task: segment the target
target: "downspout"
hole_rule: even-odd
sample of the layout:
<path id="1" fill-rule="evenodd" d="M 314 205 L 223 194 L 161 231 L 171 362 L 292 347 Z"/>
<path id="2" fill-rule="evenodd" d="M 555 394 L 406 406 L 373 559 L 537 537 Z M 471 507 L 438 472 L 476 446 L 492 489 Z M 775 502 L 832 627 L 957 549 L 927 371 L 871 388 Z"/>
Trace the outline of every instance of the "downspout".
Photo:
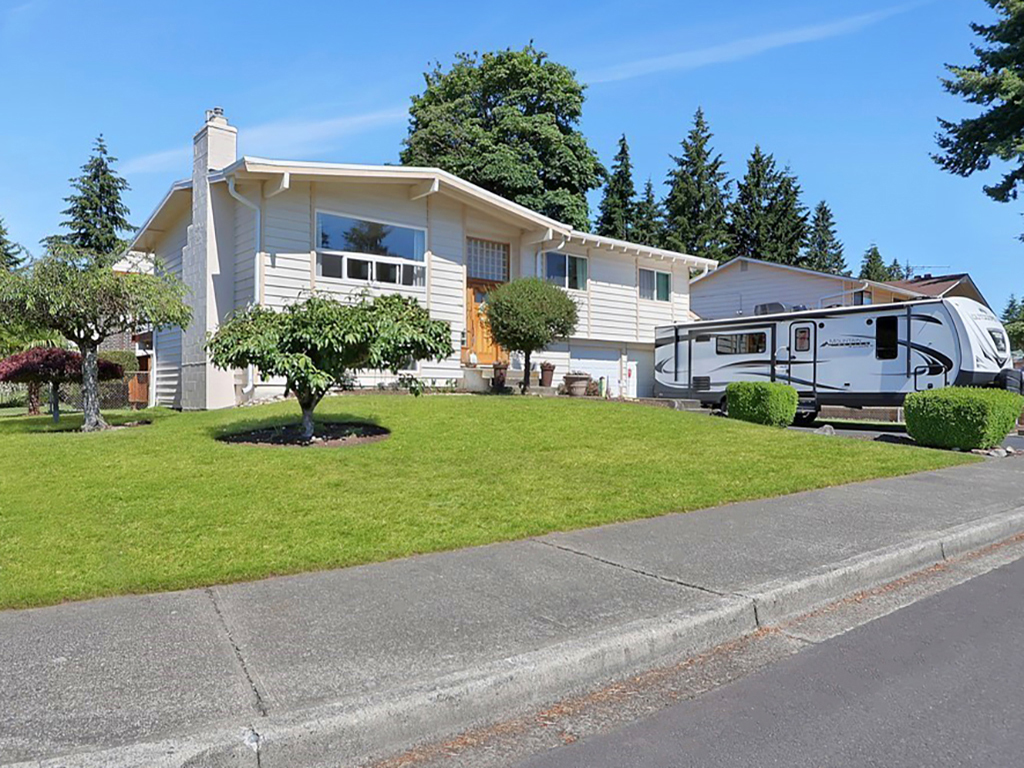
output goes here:
<path id="1" fill-rule="evenodd" d="M 236 190 L 234 176 L 228 176 L 226 180 L 228 190 L 232 197 L 253 211 L 255 215 L 255 240 L 253 272 L 253 296 L 250 306 L 258 306 L 260 302 L 260 258 L 262 250 L 261 232 L 261 217 L 260 206 L 248 199 Z M 242 388 L 242 393 L 248 395 L 254 390 L 256 376 L 255 367 L 251 364 L 248 368 L 248 383 Z"/>

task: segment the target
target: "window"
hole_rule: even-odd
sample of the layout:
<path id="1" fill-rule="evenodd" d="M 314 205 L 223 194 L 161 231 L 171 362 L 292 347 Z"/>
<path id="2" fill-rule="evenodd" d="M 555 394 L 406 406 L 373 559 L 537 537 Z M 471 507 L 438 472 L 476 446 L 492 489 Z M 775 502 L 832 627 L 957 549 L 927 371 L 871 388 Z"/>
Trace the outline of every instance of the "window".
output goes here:
<path id="1" fill-rule="evenodd" d="M 638 278 L 639 286 L 639 294 L 641 299 L 662 301 L 667 302 L 671 301 L 671 273 L 645 269 L 640 269 Z"/>
<path id="2" fill-rule="evenodd" d="M 1007 350 L 1006 338 L 1001 330 L 993 329 L 989 329 L 989 333 L 995 345 L 996 349 L 999 354 L 1005 354 Z"/>
<path id="3" fill-rule="evenodd" d="M 873 302 L 871 291 L 859 291 L 853 294 L 853 299 L 854 305 L 860 306 L 861 305 L 871 305 Z"/>
<path id="4" fill-rule="evenodd" d="M 575 290 L 586 290 L 588 279 L 588 263 L 586 258 L 557 252 L 545 252 L 545 279 L 549 282 L 564 288 Z"/>
<path id="5" fill-rule="evenodd" d="M 505 282 L 509 279 L 509 259 L 510 247 L 508 243 L 497 242 L 473 238 L 467 238 L 467 274 L 469 278 Z"/>
<path id="6" fill-rule="evenodd" d="M 369 282 L 373 281 L 408 286 L 424 287 L 426 270 L 422 263 L 425 259 L 425 232 L 421 230 L 325 213 L 317 213 L 318 252 L 318 275 L 322 277 Z M 366 256 L 378 257 L 373 259 L 361 258 Z"/>
<path id="7" fill-rule="evenodd" d="M 718 336 L 716 340 L 716 353 L 724 355 L 743 354 L 760 354 L 766 352 L 766 344 L 767 336 L 765 332 L 759 333 L 749 333 Z"/>
<path id="8" fill-rule="evenodd" d="M 879 317 L 876 322 L 876 358 L 882 360 L 889 360 L 898 358 L 898 318 L 894 316 Z"/>
<path id="9" fill-rule="evenodd" d="M 807 327 L 800 327 L 795 330 L 794 339 L 794 348 L 796 352 L 809 352 L 811 345 L 811 329 Z"/>

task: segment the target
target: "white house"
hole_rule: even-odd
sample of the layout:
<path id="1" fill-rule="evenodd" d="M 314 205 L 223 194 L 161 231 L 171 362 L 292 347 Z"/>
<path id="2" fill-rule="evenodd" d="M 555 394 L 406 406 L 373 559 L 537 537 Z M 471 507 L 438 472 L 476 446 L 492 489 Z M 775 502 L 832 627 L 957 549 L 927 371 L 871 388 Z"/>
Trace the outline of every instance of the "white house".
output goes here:
<path id="1" fill-rule="evenodd" d="M 739 257 L 695 279 L 690 286 L 691 310 L 703 319 L 715 319 L 754 314 L 759 305 L 771 303 L 812 308 L 887 303 L 940 296 L 964 296 L 986 304 L 985 300 L 967 274 L 951 275 L 938 278 L 927 275 L 907 281 L 880 282 L 820 272 L 793 266 Z"/>
<path id="2" fill-rule="evenodd" d="M 154 335 L 155 403 L 187 409 L 221 408 L 280 390 L 280 381 L 263 381 L 246 371 L 222 371 L 213 366 L 203 348 L 207 335 L 235 310 L 253 303 L 279 308 L 315 290 L 348 299 L 361 293 L 396 292 L 418 298 L 435 318 L 450 322 L 455 353 L 445 361 L 420 363 L 415 374 L 427 380 L 480 384 L 504 353 L 488 339 L 479 308 L 491 288 L 516 277 L 538 275 L 562 286 L 577 302 L 580 320 L 574 337 L 535 356 L 536 365 L 547 359 L 556 365 L 556 376 L 577 368 L 607 379 L 612 394 L 620 393 L 628 370 L 637 370 L 640 396 L 652 393 L 654 327 L 690 319 L 689 285 L 691 270 L 706 271 L 718 265 L 714 261 L 580 232 L 437 169 L 289 161 L 236 156 L 237 131 L 216 108 L 195 137 L 192 178 L 175 183 L 136 236 L 131 250 L 155 259 L 161 269 L 180 275 L 190 292 L 194 318 L 188 329 L 165 329 Z M 368 386 L 380 380 L 371 373 L 358 378 Z"/>

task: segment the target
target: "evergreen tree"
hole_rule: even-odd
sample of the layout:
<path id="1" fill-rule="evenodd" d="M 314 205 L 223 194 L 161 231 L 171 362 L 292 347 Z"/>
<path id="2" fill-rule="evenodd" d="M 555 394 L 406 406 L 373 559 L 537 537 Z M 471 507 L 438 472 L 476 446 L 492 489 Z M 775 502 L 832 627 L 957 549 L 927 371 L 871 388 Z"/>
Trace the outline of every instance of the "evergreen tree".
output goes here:
<path id="1" fill-rule="evenodd" d="M 729 233 L 727 223 L 729 185 L 720 154 L 715 154 L 709 142 L 713 136 L 699 107 L 694 116 L 694 123 L 686 139 L 681 142 L 682 152 L 680 156 L 671 156 L 676 166 L 669 172 L 666 184 L 670 187 L 665 202 L 665 246 L 671 249 L 699 256 L 721 260 L 729 259 Z"/>
<path id="2" fill-rule="evenodd" d="M 6 227 L 2 218 L 0 218 L 0 270 L 5 270 L 9 271 L 14 269 L 21 265 L 24 260 L 24 248 L 10 239 Z"/>
<path id="3" fill-rule="evenodd" d="M 902 265 L 894 258 L 887 270 L 888 274 L 887 281 L 901 281 L 907 279 L 906 273 Z"/>
<path id="4" fill-rule="evenodd" d="M 611 173 L 608 179 L 600 206 L 596 227 L 597 234 L 629 241 L 634 224 L 636 204 L 635 199 L 636 194 L 632 176 L 632 167 L 626 137 L 623 133 L 619 141 L 619 149 L 613 160 Z"/>
<path id="5" fill-rule="evenodd" d="M 1003 312 L 1001 318 L 1004 323 L 1018 322 L 1024 320 L 1024 305 L 1020 304 L 1016 298 L 1015 294 L 1011 294 Z"/>
<path id="6" fill-rule="evenodd" d="M 942 153 L 932 157 L 944 170 L 964 177 L 990 169 L 993 159 L 1010 166 L 998 184 L 984 187 L 984 192 L 999 203 L 1017 199 L 1018 188 L 1024 181 L 1024 99 L 1021 86 L 1021 73 L 1024 69 L 1024 46 L 1021 39 L 1024 26 L 1024 4 L 1017 0 L 985 0 L 999 18 L 992 24 L 971 24 L 971 29 L 984 41 L 972 49 L 978 61 L 968 66 L 946 65 L 953 78 L 942 80 L 945 91 L 962 97 L 966 102 L 985 108 L 981 115 L 955 122 L 939 119 L 941 131 L 935 138 Z"/>
<path id="7" fill-rule="evenodd" d="M 803 257 L 802 265 L 809 269 L 842 276 L 848 274 L 848 268 L 844 258 L 843 245 L 836 235 L 834 216 L 827 204 L 823 199 L 816 206 L 813 214 L 807 249 Z"/>
<path id="8" fill-rule="evenodd" d="M 864 280 L 870 280 L 878 282 L 884 282 L 889 279 L 889 271 L 876 245 L 872 244 L 865 253 L 862 262 L 859 279 Z"/>
<path id="9" fill-rule="evenodd" d="M 730 222 L 731 256 L 742 256 L 791 265 L 799 264 L 801 251 L 808 234 L 807 213 L 800 201 L 800 187 L 789 169 L 777 170 L 772 154 L 764 154 L 758 145 L 748 160 L 746 175 L 737 185 L 737 194 L 730 207 Z"/>
<path id="10" fill-rule="evenodd" d="M 652 182 L 649 178 L 645 185 L 643 194 L 637 204 L 631 241 L 644 245 L 655 247 L 660 247 L 663 243 L 663 216 L 660 204 L 656 198 Z"/>
<path id="11" fill-rule="evenodd" d="M 131 231 L 132 227 L 127 220 L 129 212 L 121 197 L 129 188 L 128 182 L 119 176 L 112 166 L 118 159 L 110 156 L 102 134 L 96 140 L 92 156 L 82 168 L 82 175 L 69 180 L 74 192 L 64 200 L 70 205 L 62 213 L 70 218 L 61 223 L 70 232 L 47 240 L 63 242 L 81 251 L 97 257 L 111 257 L 119 254 L 125 245 L 119 234 Z"/>
<path id="12" fill-rule="evenodd" d="M 546 54 L 529 45 L 520 50 L 506 50 L 481 54 L 460 54 L 447 72 L 438 65 L 425 74 L 426 90 L 412 99 L 409 130 L 400 157 L 402 164 L 439 167 L 503 197 L 584 231 L 591 226 L 586 193 L 599 187 L 606 172 L 579 129 L 585 91 L 570 68 L 549 60 Z"/>

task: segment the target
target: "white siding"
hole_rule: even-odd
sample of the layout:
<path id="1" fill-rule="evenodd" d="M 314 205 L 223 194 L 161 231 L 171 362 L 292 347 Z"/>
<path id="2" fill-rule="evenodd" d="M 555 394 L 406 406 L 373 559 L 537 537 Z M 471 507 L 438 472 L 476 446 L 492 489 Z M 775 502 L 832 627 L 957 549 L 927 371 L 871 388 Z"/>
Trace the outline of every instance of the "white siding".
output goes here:
<path id="1" fill-rule="evenodd" d="M 295 301 L 310 290 L 310 252 L 312 247 L 310 205 L 310 185 L 306 183 L 296 183 L 288 190 L 264 201 L 262 218 L 263 234 L 263 249 L 266 254 L 262 267 L 263 275 L 263 302 L 270 307 L 280 307 Z"/>
<path id="2" fill-rule="evenodd" d="M 254 300 L 254 286 L 253 282 L 256 239 L 256 216 L 253 210 L 242 204 L 235 204 L 235 229 L 234 305 L 236 309 L 244 307 Z M 256 200 L 259 190 L 254 184 L 238 187 L 238 192 L 251 200 Z"/>
<path id="3" fill-rule="evenodd" d="M 638 307 L 635 258 L 622 254 L 611 254 L 592 249 L 589 265 L 589 328 L 584 337 L 594 339 L 624 341 L 632 341 L 637 339 Z"/>
<path id="4" fill-rule="evenodd" d="M 429 264 L 428 277 L 429 309 L 433 318 L 449 322 L 451 326 L 453 354 L 446 361 L 421 363 L 421 374 L 426 378 L 460 378 L 461 337 L 465 326 L 465 299 L 464 236 L 462 224 L 462 205 L 436 195 L 428 199 L 429 226 L 427 243 Z"/>
<path id="5" fill-rule="evenodd" d="M 754 314 L 755 305 L 771 302 L 782 302 L 788 304 L 802 304 L 812 308 L 824 305 L 845 303 L 839 295 L 860 285 L 860 281 L 815 275 L 789 269 L 751 263 L 738 262 L 724 267 L 691 285 L 691 308 L 701 319 L 713 319 Z"/>
<path id="6" fill-rule="evenodd" d="M 179 409 L 181 402 L 182 331 L 179 326 L 156 331 L 154 335 L 155 357 L 155 370 L 154 374 L 155 400 L 156 404 Z M 156 259 L 161 271 L 181 277 L 183 249 L 186 247 L 189 221 L 187 215 L 182 215 L 179 220 L 161 239 L 155 250 Z"/>

